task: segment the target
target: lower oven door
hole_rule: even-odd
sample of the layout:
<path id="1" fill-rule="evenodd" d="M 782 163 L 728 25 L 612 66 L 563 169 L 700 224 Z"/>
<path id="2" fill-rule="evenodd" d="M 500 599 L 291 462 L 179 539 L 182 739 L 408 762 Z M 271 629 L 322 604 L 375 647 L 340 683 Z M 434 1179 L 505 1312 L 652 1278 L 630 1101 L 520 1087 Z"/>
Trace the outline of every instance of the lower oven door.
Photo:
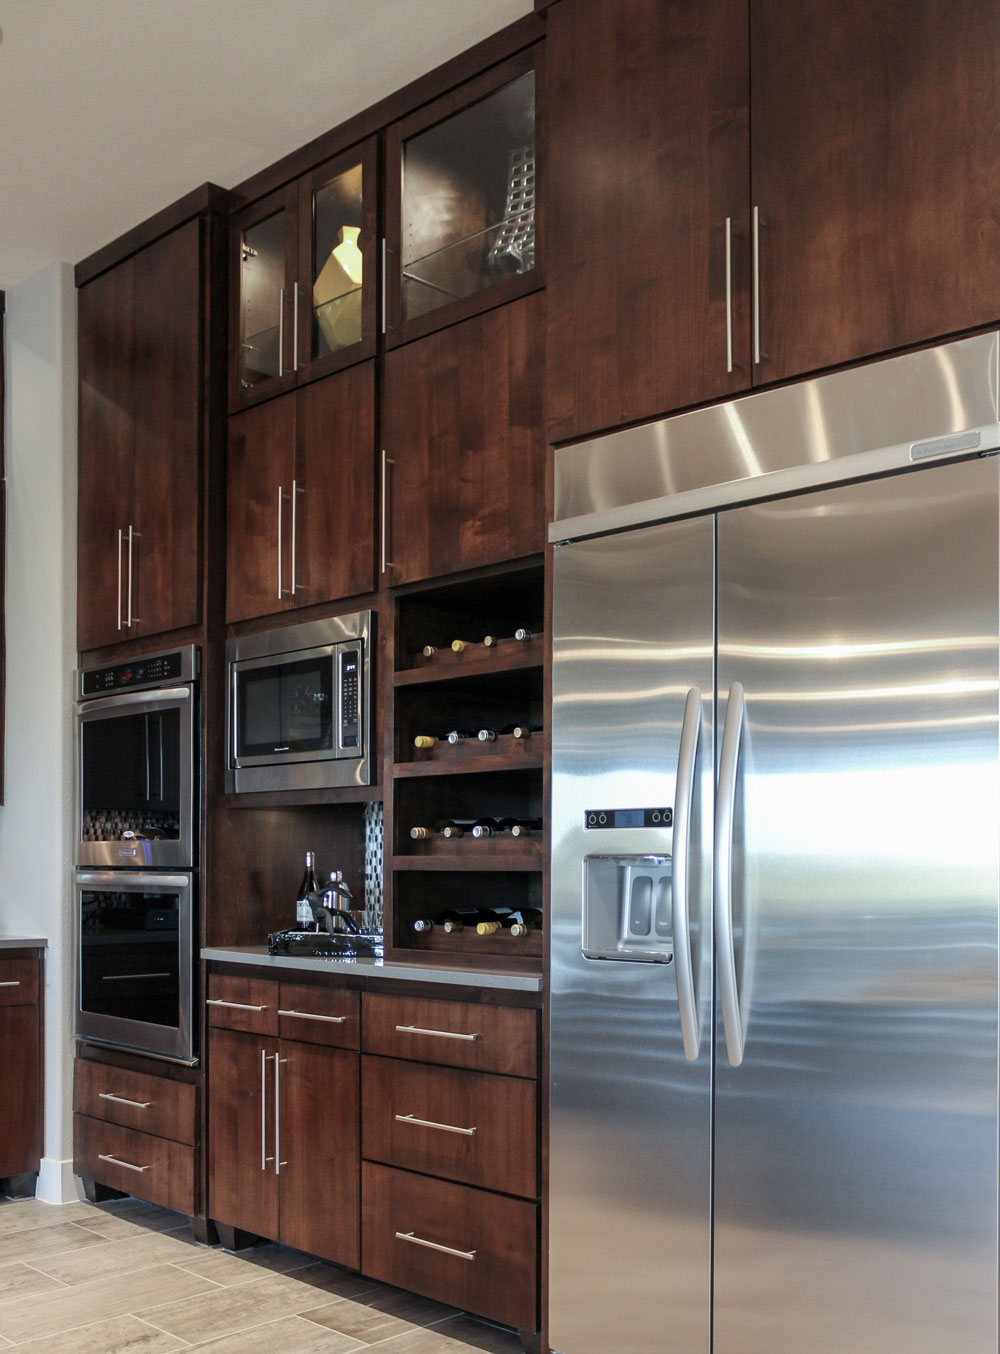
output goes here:
<path id="1" fill-rule="evenodd" d="M 102 871 L 76 873 L 77 987 L 75 1032 L 78 1038 L 187 1063 L 195 1062 L 193 1019 L 194 918 L 194 876 L 187 873 L 170 874 L 147 872 Z"/>

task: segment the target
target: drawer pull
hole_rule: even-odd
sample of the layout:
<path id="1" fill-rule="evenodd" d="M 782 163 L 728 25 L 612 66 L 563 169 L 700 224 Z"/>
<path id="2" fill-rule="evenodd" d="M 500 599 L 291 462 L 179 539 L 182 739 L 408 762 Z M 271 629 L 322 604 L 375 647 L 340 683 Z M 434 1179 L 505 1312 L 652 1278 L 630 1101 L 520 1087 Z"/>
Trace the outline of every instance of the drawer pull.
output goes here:
<path id="1" fill-rule="evenodd" d="M 205 1004 L 228 1008 L 249 1011 L 261 1012 L 267 1009 L 267 1005 L 253 1005 L 229 1001 L 221 999 L 207 999 Z"/>
<path id="2" fill-rule="evenodd" d="M 429 1029 L 413 1026 L 395 1025 L 396 1031 L 466 1041 L 475 1041 L 479 1038 L 477 1033 L 462 1033 Z"/>
<path id="3" fill-rule="evenodd" d="M 133 1164 L 109 1154 L 98 1154 L 98 1159 L 113 1164 L 120 1166 L 135 1172 L 142 1173 L 151 1168 L 148 1166 L 141 1166 Z"/>
<path id="4" fill-rule="evenodd" d="M 102 975 L 102 981 L 107 982 L 119 981 L 150 980 L 162 978 L 171 978 L 170 972 L 165 971 L 163 972 L 145 972 L 122 974 Z"/>
<path id="5" fill-rule="evenodd" d="M 476 1127 L 469 1128 L 450 1125 L 422 1119 L 412 1115 L 406 1115 L 396 1114 L 394 1117 L 397 1122 L 435 1129 L 467 1136 L 473 1136 L 478 1132 Z"/>
<path id="6" fill-rule="evenodd" d="M 475 1260 L 477 1252 L 475 1250 L 469 1251 L 464 1251 L 433 1242 L 419 1237 L 412 1232 L 401 1232 L 397 1231 L 394 1236 L 398 1239 L 422 1246 L 459 1258 L 471 1261 Z"/>
<path id="7" fill-rule="evenodd" d="M 149 1108 L 153 1102 L 140 1102 L 122 1097 L 109 1093 L 101 1092 L 98 1097 L 100 1099 L 137 1108 Z"/>
<path id="8" fill-rule="evenodd" d="M 0 982 L 0 987 L 16 987 L 21 985 L 20 980 L 7 980 Z"/>
<path id="9" fill-rule="evenodd" d="M 282 1016 L 291 1017 L 335 1023 L 345 1023 L 348 1018 L 344 1016 L 331 1016 L 315 1013 L 309 1013 L 293 1010 L 279 1009 L 277 1015 Z"/>

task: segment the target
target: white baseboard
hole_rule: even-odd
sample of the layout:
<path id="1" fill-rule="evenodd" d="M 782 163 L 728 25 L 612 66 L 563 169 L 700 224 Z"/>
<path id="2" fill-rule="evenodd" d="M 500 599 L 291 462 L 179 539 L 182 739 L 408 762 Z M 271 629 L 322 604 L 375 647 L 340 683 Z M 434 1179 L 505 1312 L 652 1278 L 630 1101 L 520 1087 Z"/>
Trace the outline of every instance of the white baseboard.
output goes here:
<path id="1" fill-rule="evenodd" d="M 43 1157 L 41 1161 L 35 1196 L 39 1200 L 52 1204 L 62 1204 L 76 1202 L 84 1198 L 79 1178 L 73 1174 L 73 1159 L 61 1160 Z"/>

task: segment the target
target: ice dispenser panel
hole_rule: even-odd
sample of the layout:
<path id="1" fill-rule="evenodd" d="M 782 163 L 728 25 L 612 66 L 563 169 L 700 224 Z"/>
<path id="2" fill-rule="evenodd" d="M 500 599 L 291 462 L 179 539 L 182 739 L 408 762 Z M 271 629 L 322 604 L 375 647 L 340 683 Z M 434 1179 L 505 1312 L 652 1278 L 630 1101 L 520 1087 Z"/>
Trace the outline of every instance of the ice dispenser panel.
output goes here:
<path id="1" fill-rule="evenodd" d="M 669 963 L 673 958 L 672 911 L 672 862 L 670 856 L 644 853 L 624 855 L 593 855 L 585 857 L 582 938 L 583 953 L 586 958 Z"/>

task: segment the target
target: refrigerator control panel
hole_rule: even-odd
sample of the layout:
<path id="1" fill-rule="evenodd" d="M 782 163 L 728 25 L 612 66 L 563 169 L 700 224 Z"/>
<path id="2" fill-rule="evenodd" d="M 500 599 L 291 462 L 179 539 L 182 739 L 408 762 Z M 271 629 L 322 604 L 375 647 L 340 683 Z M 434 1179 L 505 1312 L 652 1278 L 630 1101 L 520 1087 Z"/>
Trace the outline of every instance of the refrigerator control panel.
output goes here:
<path id="1" fill-rule="evenodd" d="M 672 826 L 672 807 L 656 807 L 655 808 L 613 809 L 602 809 L 586 810 L 584 816 L 584 825 L 586 829 L 617 829 L 661 827 L 668 828 Z"/>

